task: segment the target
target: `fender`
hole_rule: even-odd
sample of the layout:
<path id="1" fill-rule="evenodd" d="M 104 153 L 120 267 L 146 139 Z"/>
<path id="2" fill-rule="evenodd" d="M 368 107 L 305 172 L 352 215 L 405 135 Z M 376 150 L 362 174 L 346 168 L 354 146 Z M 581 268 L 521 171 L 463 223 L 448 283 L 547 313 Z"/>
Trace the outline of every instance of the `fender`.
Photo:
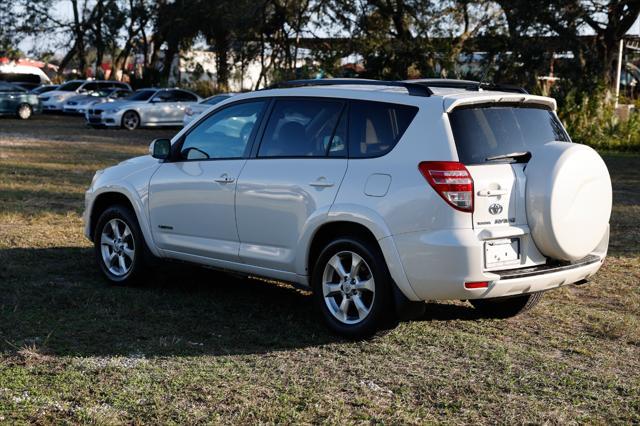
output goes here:
<path id="1" fill-rule="evenodd" d="M 93 210 L 93 205 L 95 201 L 101 194 L 108 193 L 118 193 L 124 195 L 129 201 L 133 207 L 134 211 L 147 246 L 154 256 L 161 257 L 162 255 L 155 245 L 149 224 L 148 213 L 148 199 L 147 186 L 144 190 L 144 200 L 139 197 L 134 187 L 127 182 L 122 181 L 115 184 L 111 184 L 100 187 L 93 194 L 91 204 L 88 208 L 89 213 Z"/>
<path id="2" fill-rule="evenodd" d="M 343 203 L 334 204 L 326 215 L 315 216 L 310 219 L 298 244 L 296 252 L 295 268 L 297 275 L 309 277 L 306 268 L 309 260 L 309 252 L 312 240 L 323 225 L 335 222 L 351 222 L 359 224 L 367 228 L 374 236 L 379 244 L 393 280 L 404 295 L 410 300 L 420 300 L 411 287 L 403 269 L 398 252 L 391 236 L 391 232 L 382 217 L 375 211 L 361 205 Z"/>

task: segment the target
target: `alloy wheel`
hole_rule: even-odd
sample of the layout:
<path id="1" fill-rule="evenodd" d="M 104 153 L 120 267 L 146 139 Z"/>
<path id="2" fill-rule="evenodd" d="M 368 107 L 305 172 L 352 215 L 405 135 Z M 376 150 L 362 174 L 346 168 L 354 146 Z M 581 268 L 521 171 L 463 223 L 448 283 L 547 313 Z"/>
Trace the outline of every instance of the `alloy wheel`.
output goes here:
<path id="1" fill-rule="evenodd" d="M 360 255 L 351 251 L 342 251 L 330 258 L 324 269 L 322 284 L 322 289 L 325 303 L 333 317 L 342 323 L 351 325 L 360 323 L 370 314 L 375 298 L 375 282 L 370 267 Z"/>
<path id="2" fill-rule="evenodd" d="M 124 115 L 123 120 L 123 126 L 128 129 L 132 130 L 136 129 L 139 125 L 140 120 L 137 114 L 133 112 L 129 112 Z"/>
<path id="3" fill-rule="evenodd" d="M 22 104 L 18 109 L 18 114 L 19 118 L 24 120 L 29 119 L 32 113 L 32 110 L 30 106 L 25 104 Z"/>
<path id="4" fill-rule="evenodd" d="M 128 225 L 123 221 L 119 219 L 112 219 L 104 225 L 101 235 L 100 240 L 102 259 L 107 270 L 116 277 L 122 277 L 126 275 L 131 271 L 135 257 L 135 245 L 132 232 Z"/>

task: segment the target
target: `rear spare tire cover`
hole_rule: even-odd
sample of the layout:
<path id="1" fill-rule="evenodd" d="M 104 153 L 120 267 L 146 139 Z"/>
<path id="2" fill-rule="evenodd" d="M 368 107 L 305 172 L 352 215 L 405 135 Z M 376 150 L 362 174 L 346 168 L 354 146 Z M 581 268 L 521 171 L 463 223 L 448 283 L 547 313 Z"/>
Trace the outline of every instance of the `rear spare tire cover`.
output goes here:
<path id="1" fill-rule="evenodd" d="M 612 191 L 610 177 L 605 163 L 595 150 L 584 145 L 562 142 L 551 142 L 532 152 L 532 157 L 526 167 L 526 204 L 527 218 L 533 240 L 539 251 L 548 257 L 569 261 L 581 259 L 593 251 L 598 245 L 607 231 L 612 205 Z"/>

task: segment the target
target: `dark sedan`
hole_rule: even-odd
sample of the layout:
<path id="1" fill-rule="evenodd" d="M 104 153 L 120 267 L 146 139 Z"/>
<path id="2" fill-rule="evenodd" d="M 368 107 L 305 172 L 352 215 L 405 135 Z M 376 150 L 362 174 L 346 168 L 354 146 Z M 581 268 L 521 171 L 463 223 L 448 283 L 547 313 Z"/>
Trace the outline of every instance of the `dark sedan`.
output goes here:
<path id="1" fill-rule="evenodd" d="M 33 113 L 40 113 L 42 109 L 40 102 L 37 95 L 31 94 L 26 90 L 14 84 L 4 82 L 0 82 L 0 115 L 14 115 L 21 119 L 29 119 Z"/>

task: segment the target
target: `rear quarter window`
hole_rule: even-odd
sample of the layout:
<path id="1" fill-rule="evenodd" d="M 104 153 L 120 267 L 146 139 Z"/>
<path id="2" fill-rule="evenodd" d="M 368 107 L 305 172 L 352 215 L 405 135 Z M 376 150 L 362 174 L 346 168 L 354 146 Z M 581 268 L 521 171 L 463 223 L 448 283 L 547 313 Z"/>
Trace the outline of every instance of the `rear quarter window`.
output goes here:
<path id="1" fill-rule="evenodd" d="M 529 152 L 536 147 L 552 141 L 570 141 L 569 137 L 554 112 L 544 108 L 512 106 L 476 106 L 456 109 L 449 114 L 449 119 L 459 158 L 463 164 L 478 164 L 486 162 L 487 158 L 502 155 L 519 152 Z"/>
<path id="2" fill-rule="evenodd" d="M 352 101 L 350 108 L 349 133 L 349 158 L 365 158 L 378 157 L 384 155 L 393 149 L 411 123 L 418 111 L 417 107 L 412 106 L 366 101 Z"/>

